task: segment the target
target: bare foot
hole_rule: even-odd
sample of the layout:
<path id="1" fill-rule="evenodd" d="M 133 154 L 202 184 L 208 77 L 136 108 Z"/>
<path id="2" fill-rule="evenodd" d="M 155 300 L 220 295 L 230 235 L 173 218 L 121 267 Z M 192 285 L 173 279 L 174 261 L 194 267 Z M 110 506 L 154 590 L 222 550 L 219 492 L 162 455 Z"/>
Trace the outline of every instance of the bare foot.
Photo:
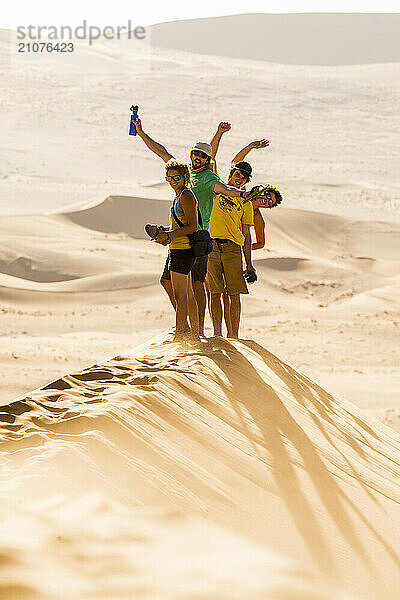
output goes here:
<path id="1" fill-rule="evenodd" d="M 180 343 L 184 341 L 185 337 L 185 332 L 181 331 L 177 331 L 174 335 L 173 340 L 174 343 Z"/>
<path id="2" fill-rule="evenodd" d="M 200 336 L 192 333 L 190 334 L 192 335 L 188 336 L 187 340 L 190 344 L 195 345 L 201 344 L 201 340 Z"/>

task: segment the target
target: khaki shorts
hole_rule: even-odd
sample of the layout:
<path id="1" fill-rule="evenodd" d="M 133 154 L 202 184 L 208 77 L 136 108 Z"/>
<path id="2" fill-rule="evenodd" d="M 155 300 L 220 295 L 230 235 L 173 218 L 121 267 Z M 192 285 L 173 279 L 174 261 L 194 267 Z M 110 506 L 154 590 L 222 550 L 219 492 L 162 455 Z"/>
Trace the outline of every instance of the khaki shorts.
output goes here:
<path id="1" fill-rule="evenodd" d="M 211 294 L 221 294 L 225 287 L 229 295 L 244 294 L 248 294 L 248 289 L 243 276 L 242 247 L 229 240 L 224 242 L 218 242 L 213 239 L 213 251 L 209 254 L 206 280 L 208 288 Z"/>

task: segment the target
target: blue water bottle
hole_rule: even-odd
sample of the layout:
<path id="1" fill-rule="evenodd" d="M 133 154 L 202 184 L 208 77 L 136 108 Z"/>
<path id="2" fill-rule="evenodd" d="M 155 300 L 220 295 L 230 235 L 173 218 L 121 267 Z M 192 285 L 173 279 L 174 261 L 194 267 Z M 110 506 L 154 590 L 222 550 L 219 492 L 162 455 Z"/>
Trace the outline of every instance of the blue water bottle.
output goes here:
<path id="1" fill-rule="evenodd" d="M 136 125 L 134 124 L 138 122 L 138 106 L 133 106 L 133 105 L 129 108 L 132 112 L 130 122 L 130 126 L 129 135 L 137 136 L 135 135 L 137 135 Z"/>

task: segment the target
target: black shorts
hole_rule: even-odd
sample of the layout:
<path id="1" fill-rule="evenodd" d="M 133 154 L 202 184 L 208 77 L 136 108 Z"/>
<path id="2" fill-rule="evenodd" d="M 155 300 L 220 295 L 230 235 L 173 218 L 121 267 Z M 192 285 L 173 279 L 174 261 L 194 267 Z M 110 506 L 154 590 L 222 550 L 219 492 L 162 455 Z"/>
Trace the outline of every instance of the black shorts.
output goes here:
<path id="1" fill-rule="evenodd" d="M 171 280 L 171 271 L 183 274 L 188 275 L 194 265 L 195 259 L 191 249 L 170 249 L 168 253 L 161 279 Z"/>
<path id="2" fill-rule="evenodd" d="M 206 278 L 207 267 L 208 255 L 204 256 L 196 257 L 194 264 L 191 270 L 192 281 L 197 281 L 204 282 Z"/>

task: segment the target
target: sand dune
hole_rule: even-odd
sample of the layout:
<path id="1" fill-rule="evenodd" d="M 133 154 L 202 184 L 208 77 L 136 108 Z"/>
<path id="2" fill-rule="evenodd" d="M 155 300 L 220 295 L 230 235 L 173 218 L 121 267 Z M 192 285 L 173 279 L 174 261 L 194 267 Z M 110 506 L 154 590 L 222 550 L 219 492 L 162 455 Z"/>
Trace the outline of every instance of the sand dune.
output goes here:
<path id="1" fill-rule="evenodd" d="M 142 198 L 111 196 L 99 204 L 88 209 L 66 213 L 67 218 L 73 222 L 88 228 L 100 231 L 117 233 L 122 232 L 126 233 L 132 237 L 146 239 L 148 238 L 144 231 L 144 225 L 147 223 L 159 222 L 168 223 L 168 212 L 170 204 L 162 200 L 146 199 Z"/>
<path id="2" fill-rule="evenodd" d="M 52 292 L 76 292 L 134 288 L 156 283 L 161 264 L 160 258 L 165 252 L 161 247 L 150 243 L 144 231 L 144 224 L 149 221 L 167 223 L 168 203 L 162 201 L 131 197 L 113 197 L 89 208 L 63 214 L 32 217 L 2 217 L 3 238 L 0 263 L 2 273 L 0 283 L 4 287 Z M 359 293 L 390 285 L 400 273 L 400 260 L 396 260 L 396 251 L 400 243 L 400 225 L 377 222 L 362 223 L 349 219 L 304 211 L 281 208 L 274 212 L 268 212 L 268 235 L 274 255 L 261 252 L 254 255 L 255 264 L 269 285 L 283 291 L 293 293 L 297 287 L 322 287 L 331 292 L 330 301 L 342 301 L 343 286 L 351 287 L 353 297 Z M 60 247 L 59 238 L 61 231 L 65 244 Z M 287 280 L 285 286 L 277 276 L 281 275 Z"/>
<path id="3" fill-rule="evenodd" d="M 112 197 L 71 212 L 32 216 L 2 217 L 0 223 L 3 234 L 0 246 L 0 291 L 3 303 L 1 313 L 3 337 L 0 341 L 3 370 L 2 401 L 6 401 L 45 382 L 49 376 L 61 375 L 67 366 L 83 366 L 131 347 L 171 325 L 173 313 L 158 284 L 166 250 L 144 238 L 143 226 L 147 221 L 166 222 L 167 202 L 137 197 Z M 400 380 L 395 353 L 398 316 L 398 280 L 400 264 L 396 251 L 399 245 L 400 226 L 394 223 L 364 222 L 337 216 L 279 207 L 276 211 L 266 211 L 268 249 L 253 254 L 259 280 L 244 303 L 242 331 L 277 353 L 283 352 L 292 363 L 332 389 L 376 413 L 378 397 L 382 418 L 397 428 L 400 424 L 390 411 L 397 413 L 397 384 Z M 99 356 L 93 342 L 102 338 L 102 352 Z M 373 372 L 380 373 L 374 384 L 370 382 Z M 386 397 L 378 378 L 385 379 Z M 46 360 L 51 365 L 50 372 L 42 368 Z M 316 359 L 315 346 L 323 348 Z M 19 376 L 23 363 L 24 377 Z M 209 319 L 206 330 L 211 333 Z"/>
<path id="4" fill-rule="evenodd" d="M 325 37 L 319 15 L 310 15 L 306 36 L 297 14 L 285 23 L 268 31 L 266 16 L 221 21 L 241 28 L 240 40 L 253 36 L 245 52 L 226 35 L 225 54 L 241 51 L 240 57 L 194 54 L 202 21 L 184 51 L 150 45 L 140 57 L 127 43 L 116 48 L 104 41 L 89 50 L 77 44 L 74 65 L 39 55 L 33 69 L 11 61 L 7 33 L 0 31 L 0 83 L 2 87 L 0 170 L 0 389 L 2 525 L 0 537 L 0 598 L 49 599 L 124 598 L 201 600 L 371 600 L 399 597 L 399 489 L 400 373 L 398 356 L 400 248 L 400 190 L 397 110 L 400 76 L 398 53 L 386 16 L 327 15 L 333 28 Z M 223 179 L 233 156 L 246 142 L 265 136 L 271 140 L 268 150 L 251 152 L 255 183 L 273 182 L 284 194 L 284 205 L 266 213 L 268 246 L 253 255 L 259 278 L 244 301 L 240 343 L 209 340 L 198 350 L 165 343 L 175 315 L 158 282 L 166 251 L 144 237 L 145 222 L 165 222 L 171 195 L 162 163 L 127 133 L 130 104 L 138 102 L 144 126 L 177 157 L 186 159 L 194 141 L 211 138 L 219 121 L 232 120 L 232 130 L 223 138 L 217 162 Z M 364 62 L 358 65 L 280 64 L 258 60 L 266 50 L 268 61 L 314 63 L 318 46 L 317 62 Z M 218 51 L 209 21 L 207 53 Z M 284 40 L 294 25 L 292 55 Z M 330 36 L 338 23 L 342 28 L 333 45 Z M 182 27 L 179 23 L 153 29 L 160 32 Z M 213 333 L 207 316 L 206 335 Z"/>
<path id="5" fill-rule="evenodd" d="M 203 54 L 248 58 L 272 62 L 305 65 L 360 65 L 366 63 L 387 63 L 400 61 L 400 56 L 397 35 L 400 24 L 400 14 L 324 13 L 305 13 L 301 14 L 247 14 L 179 21 L 158 24 L 151 27 L 151 40 L 154 45 Z"/>
<path id="6" fill-rule="evenodd" d="M 108 196 L 133 196 L 169 200 L 169 190 L 163 179 L 163 166 L 136 140 L 128 136 L 129 105 L 138 102 L 145 127 L 176 156 L 187 158 L 189 147 L 199 139 L 211 139 L 219 120 L 232 120 L 232 130 L 223 140 L 218 158 L 221 175 L 225 178 L 231 157 L 248 141 L 265 136 L 271 140 L 270 150 L 250 154 L 257 182 L 272 182 L 283 191 L 288 207 L 366 219 L 399 220 L 400 211 L 398 170 L 399 150 L 392 138 L 398 133 L 397 108 L 400 76 L 398 63 L 329 67 L 286 65 L 225 56 L 207 56 L 150 46 L 148 68 L 138 71 L 127 69 L 122 73 L 117 70 L 102 77 L 88 68 L 84 75 L 64 72 L 19 71 L 10 65 L 0 72 L 4 108 L 0 118 L 2 141 L 0 149 L 0 214 L 38 214 L 90 202 L 98 203 Z M 97 54 L 109 65 L 113 50 L 104 42 Z M 84 65 L 89 51 L 79 47 L 79 59 Z M 8 55 L 8 50 L 0 44 L 0 59 Z"/>
<path id="7" fill-rule="evenodd" d="M 148 239 L 144 231 L 148 207 L 151 216 L 155 217 L 155 207 L 159 220 L 165 203 L 132 198 L 108 199 L 94 207 L 62 215 L 2 217 L 1 221 L 3 236 L 0 246 L 1 257 L 2 285 L 41 291 L 91 291 L 141 286 L 140 281 L 156 281 L 151 271 L 156 271 L 162 249 L 156 246 L 133 240 L 132 236 Z M 133 270 L 133 255 L 137 250 L 141 253 L 135 260 L 135 267 Z M 64 243 L 60 244 L 60 237 Z"/>
<path id="8" fill-rule="evenodd" d="M 398 456 L 399 439 L 391 430 L 364 416 L 355 406 L 339 400 L 253 341 L 210 340 L 196 350 L 169 343 L 165 334 L 133 351 L 68 375 L 1 408 L 3 458 L 6 463 L 5 478 L 12 470 L 13 522 L 15 537 L 2 537 L 2 553 L 13 565 L 8 585 L 25 587 L 47 599 L 43 567 L 33 581 L 28 577 L 37 561 L 53 564 L 54 580 L 63 581 L 68 574 L 68 597 L 79 598 L 89 589 L 93 597 L 103 598 L 113 579 L 100 591 L 98 573 L 114 571 L 116 557 L 124 557 L 117 574 L 124 579 L 125 590 L 120 597 L 130 597 L 127 588 L 136 590 L 135 597 L 179 597 L 249 598 L 277 597 L 298 600 L 307 598 L 398 598 L 400 561 L 397 550 L 400 493 Z M 171 563 L 153 560 L 163 550 L 162 531 L 178 554 Z M 36 541 L 35 556 L 29 555 L 29 537 L 17 534 L 21 527 L 42 532 Z M 86 553 L 87 571 L 76 560 L 81 552 Z M 170 567 L 185 576 L 174 579 L 168 572 Z M 20 505 L 29 492 L 29 505 Z M 246 553 L 251 562 L 237 560 Z M 88 567 L 95 559 L 99 568 Z M 221 562 L 232 568 L 218 569 Z"/>

